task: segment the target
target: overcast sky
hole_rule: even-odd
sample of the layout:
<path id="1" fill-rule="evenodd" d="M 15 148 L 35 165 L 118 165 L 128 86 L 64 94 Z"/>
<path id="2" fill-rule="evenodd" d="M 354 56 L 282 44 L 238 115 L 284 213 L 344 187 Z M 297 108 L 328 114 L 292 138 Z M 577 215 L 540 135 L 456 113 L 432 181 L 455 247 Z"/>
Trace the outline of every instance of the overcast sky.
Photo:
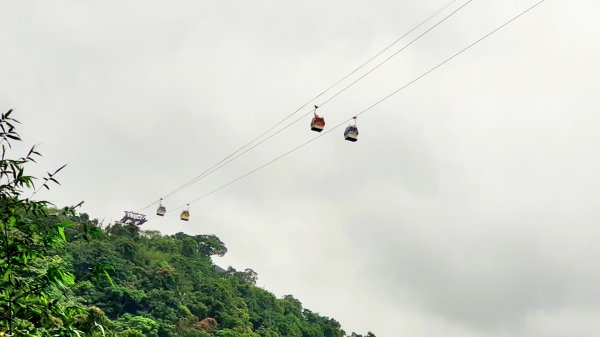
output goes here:
<path id="1" fill-rule="evenodd" d="M 226 244 L 230 252 L 216 263 L 241 269 L 250 267 L 259 273 L 259 285 L 279 295 L 293 294 L 308 308 L 339 320 L 346 331 L 373 332 L 380 337 L 599 336 L 600 328 L 599 218 L 600 182 L 598 91 L 600 74 L 600 3 L 591 0 L 547 1 L 530 13 L 363 115 L 359 119 L 359 142 L 344 142 L 340 128 L 245 179 L 191 205 L 189 223 L 178 221 L 176 211 L 143 226 L 166 233 L 217 234 Z M 107 223 L 121 218 L 123 210 L 137 210 L 188 181 L 289 114 L 434 12 L 446 0 L 306 1 L 18 1 L 0 0 L 0 111 L 15 108 L 25 145 L 39 144 L 44 157 L 36 171 L 49 170 L 68 164 L 60 176 L 62 186 L 39 195 L 62 206 L 85 200 L 83 210 Z M 533 4 L 535 0 L 476 0 L 377 70 L 319 109 L 330 127 L 339 124 L 410 81 Z M 315 136 L 308 117 L 202 181 L 165 200 L 166 208 L 178 207 L 232 180 Z M 381 56 L 390 55 L 450 12 L 446 11 Z M 340 86 L 310 104 L 322 104 Z M 449 10 L 467 1 L 459 0 Z"/>

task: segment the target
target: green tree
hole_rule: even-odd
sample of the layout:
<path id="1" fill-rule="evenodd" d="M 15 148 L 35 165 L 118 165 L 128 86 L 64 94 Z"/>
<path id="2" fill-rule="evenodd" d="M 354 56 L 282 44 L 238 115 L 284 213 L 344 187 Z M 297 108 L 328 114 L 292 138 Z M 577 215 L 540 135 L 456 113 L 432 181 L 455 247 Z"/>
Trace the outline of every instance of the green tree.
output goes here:
<path id="1" fill-rule="evenodd" d="M 11 141 L 20 141 L 20 137 L 16 131 L 15 126 L 18 122 L 11 117 L 12 110 L 0 115 L 0 246 L 0 332 L 17 336 L 48 336 L 52 335 L 71 336 L 78 334 L 73 327 L 75 319 L 83 310 L 77 302 L 68 299 L 65 295 L 75 282 L 75 278 L 65 262 L 58 254 L 66 242 L 64 229 L 72 224 L 65 217 L 74 214 L 73 208 L 65 208 L 62 212 L 48 211 L 49 202 L 43 201 L 36 201 L 24 196 L 25 192 L 34 194 L 42 188 L 49 189 L 50 183 L 59 183 L 54 177 L 64 166 L 43 178 L 41 185 L 36 189 L 34 183 L 36 178 L 26 174 L 25 169 L 28 164 L 35 163 L 35 157 L 40 155 L 33 146 L 23 158 L 10 159 L 7 152 L 11 147 Z"/>
<path id="2" fill-rule="evenodd" d="M 154 319 L 142 316 L 137 316 L 126 314 L 118 319 L 117 323 L 124 327 L 128 330 L 135 330 L 141 332 L 143 336 L 150 337 L 158 337 L 159 325 Z"/>
<path id="3" fill-rule="evenodd" d="M 196 235 L 194 237 L 198 244 L 199 248 L 199 252 L 206 257 L 210 257 L 211 256 L 216 255 L 221 257 L 225 255 L 227 251 L 227 249 L 224 244 L 217 236 L 213 235 Z"/>

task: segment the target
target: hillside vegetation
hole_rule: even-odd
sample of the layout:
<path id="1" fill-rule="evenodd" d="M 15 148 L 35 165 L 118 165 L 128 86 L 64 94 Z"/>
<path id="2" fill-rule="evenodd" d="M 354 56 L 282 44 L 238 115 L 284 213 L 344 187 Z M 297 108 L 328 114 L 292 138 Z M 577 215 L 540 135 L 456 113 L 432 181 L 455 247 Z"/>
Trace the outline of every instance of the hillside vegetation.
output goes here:
<path id="1" fill-rule="evenodd" d="M 117 223 L 103 229 L 86 214 L 76 214 L 77 206 L 54 209 L 50 203 L 35 198 L 38 192 L 58 185 L 57 176 L 64 166 L 40 178 L 27 175 L 26 170 L 40 155 L 34 147 L 21 157 L 12 158 L 9 153 L 12 142 L 21 140 L 15 128 L 16 122 L 9 111 L 0 116 L 0 336 L 49 336 L 202 337 L 344 337 L 345 333 L 338 322 L 302 307 L 301 302 L 290 295 L 279 298 L 256 285 L 257 274 L 251 270 L 220 269 L 212 263 L 211 256 L 221 256 L 227 252 L 225 245 L 215 235 L 163 235 L 155 231 L 142 231 L 136 225 Z M 352 337 L 363 337 L 352 332 Z"/>
<path id="2" fill-rule="evenodd" d="M 116 224 L 106 229 L 107 236 L 92 243 L 80 239 L 77 229 L 68 231 L 68 256 L 77 279 L 85 280 L 96 263 L 111 265 L 114 269 L 111 273 L 114 286 L 105 278 L 82 282 L 74 289 L 76 295 L 82 298 L 86 304 L 96 306 L 99 315 L 105 315 L 102 324 L 127 336 L 160 336 L 189 336 L 252 337 L 256 336 L 341 337 L 345 335 L 338 322 L 303 308 L 300 301 L 289 295 L 279 298 L 255 285 L 257 274 L 250 269 L 237 271 L 231 267 L 225 271 L 214 267 L 210 257 L 214 255 L 222 256 L 227 250 L 225 246 L 215 235 L 200 235 L 192 236 L 180 233 L 166 237 L 155 231 L 140 231 L 136 226 Z M 87 222 L 90 227 L 96 225 L 84 215 L 77 219 L 78 226 Z"/>

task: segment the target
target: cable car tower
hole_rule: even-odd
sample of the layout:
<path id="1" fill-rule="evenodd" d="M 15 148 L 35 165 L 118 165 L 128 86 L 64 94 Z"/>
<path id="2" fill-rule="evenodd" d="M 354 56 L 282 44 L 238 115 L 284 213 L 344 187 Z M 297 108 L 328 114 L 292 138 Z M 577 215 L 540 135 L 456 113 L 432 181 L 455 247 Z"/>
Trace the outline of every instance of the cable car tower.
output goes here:
<path id="1" fill-rule="evenodd" d="M 139 227 L 143 224 L 148 221 L 148 220 L 144 214 L 142 214 L 130 211 L 125 211 L 124 210 L 125 214 L 122 219 L 117 222 L 124 225 L 132 225 L 138 227 Z"/>

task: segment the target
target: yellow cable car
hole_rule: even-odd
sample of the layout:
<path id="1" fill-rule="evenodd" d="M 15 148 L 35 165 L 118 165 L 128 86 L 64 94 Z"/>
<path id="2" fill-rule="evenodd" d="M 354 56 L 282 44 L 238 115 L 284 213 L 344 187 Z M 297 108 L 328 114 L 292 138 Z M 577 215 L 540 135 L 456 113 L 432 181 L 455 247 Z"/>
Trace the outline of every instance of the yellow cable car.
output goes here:
<path id="1" fill-rule="evenodd" d="M 190 214 L 189 211 L 189 203 L 188 205 L 188 209 L 182 211 L 180 215 L 180 219 L 184 221 L 189 221 Z"/>

